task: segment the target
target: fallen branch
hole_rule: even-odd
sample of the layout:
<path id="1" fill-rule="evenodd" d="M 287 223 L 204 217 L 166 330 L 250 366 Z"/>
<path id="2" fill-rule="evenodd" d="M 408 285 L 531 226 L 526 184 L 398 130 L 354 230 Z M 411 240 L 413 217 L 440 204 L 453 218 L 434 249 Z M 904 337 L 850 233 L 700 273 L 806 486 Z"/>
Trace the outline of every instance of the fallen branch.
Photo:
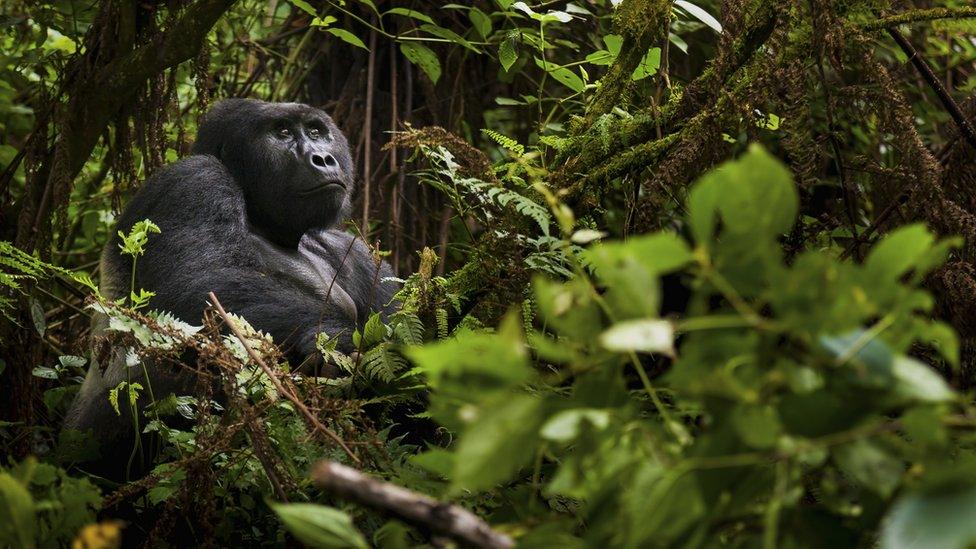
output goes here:
<path id="1" fill-rule="evenodd" d="M 322 432 L 340 446 L 355 463 L 360 464 L 360 460 L 337 434 L 323 424 L 318 419 L 298 397 L 283 385 L 281 381 L 260 356 L 253 349 L 244 335 L 230 318 L 213 292 L 209 292 L 208 296 L 212 305 L 240 342 L 251 359 L 255 361 L 272 382 L 277 392 L 293 403 L 298 410 L 314 429 Z"/>
<path id="2" fill-rule="evenodd" d="M 508 536 L 494 530 L 484 521 L 469 511 L 459 506 L 442 502 L 391 483 L 370 477 L 355 469 L 331 461 L 323 460 L 318 463 L 312 473 L 313 482 L 321 488 L 342 497 L 372 508 L 389 512 L 405 521 L 451 538 L 466 546 L 505 549 L 514 547 L 514 541 Z"/>

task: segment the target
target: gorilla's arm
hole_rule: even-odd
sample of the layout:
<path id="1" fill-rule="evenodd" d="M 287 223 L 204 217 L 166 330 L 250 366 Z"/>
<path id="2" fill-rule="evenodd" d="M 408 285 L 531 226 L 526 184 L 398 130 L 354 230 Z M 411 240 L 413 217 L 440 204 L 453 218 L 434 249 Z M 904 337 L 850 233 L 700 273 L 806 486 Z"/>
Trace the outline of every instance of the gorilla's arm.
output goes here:
<path id="1" fill-rule="evenodd" d="M 150 234 L 146 253 L 136 263 L 136 286 L 156 293 L 148 305 L 154 309 L 165 310 L 190 323 L 199 323 L 210 291 L 214 292 L 228 311 L 244 317 L 255 327 L 272 335 L 276 342 L 296 357 L 314 352 L 314 337 L 320 330 L 337 336 L 351 348 L 351 332 L 356 325 L 346 309 L 322 293 L 303 257 L 295 251 L 286 250 L 265 241 L 250 230 L 240 190 L 220 162 L 209 156 L 193 156 L 164 169 L 141 189 L 120 219 L 119 229 L 125 233 L 138 221 L 149 218 L 161 228 L 161 234 Z M 127 282 L 132 260 L 119 254 L 116 245 L 106 254 L 107 276 L 117 280 L 109 286 L 116 287 L 119 279 Z M 129 293 L 126 289 L 109 297 L 116 298 Z"/>
<path id="2" fill-rule="evenodd" d="M 371 312 L 381 312 L 384 318 L 396 310 L 393 296 L 399 289 L 399 284 L 391 279 L 394 275 L 391 266 L 385 261 L 376 259 L 368 246 L 363 240 L 343 231 L 332 229 L 311 231 L 302 238 L 299 251 L 321 270 L 331 269 L 330 274 L 355 303 L 358 314 L 358 324 L 364 324 Z"/>

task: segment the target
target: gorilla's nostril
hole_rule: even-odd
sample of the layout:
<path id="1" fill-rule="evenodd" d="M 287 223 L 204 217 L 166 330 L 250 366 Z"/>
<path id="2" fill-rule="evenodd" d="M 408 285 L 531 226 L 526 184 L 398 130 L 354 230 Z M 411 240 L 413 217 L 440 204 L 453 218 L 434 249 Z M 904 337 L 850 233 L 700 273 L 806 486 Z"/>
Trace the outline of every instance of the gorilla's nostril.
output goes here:
<path id="1" fill-rule="evenodd" d="M 334 168 L 338 167 L 338 161 L 330 154 L 325 154 L 313 153 L 311 156 L 311 163 L 318 168 Z"/>

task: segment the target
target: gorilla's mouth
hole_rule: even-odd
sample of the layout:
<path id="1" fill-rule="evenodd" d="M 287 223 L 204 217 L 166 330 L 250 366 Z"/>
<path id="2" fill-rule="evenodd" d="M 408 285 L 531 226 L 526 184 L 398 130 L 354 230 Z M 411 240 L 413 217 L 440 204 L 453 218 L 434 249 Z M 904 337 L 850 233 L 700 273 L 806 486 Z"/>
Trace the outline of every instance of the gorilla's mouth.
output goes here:
<path id="1" fill-rule="evenodd" d="M 340 180 L 330 180 L 314 187 L 299 191 L 299 196 L 308 196 L 320 193 L 321 192 L 332 189 L 339 189 L 346 190 L 346 184 Z"/>

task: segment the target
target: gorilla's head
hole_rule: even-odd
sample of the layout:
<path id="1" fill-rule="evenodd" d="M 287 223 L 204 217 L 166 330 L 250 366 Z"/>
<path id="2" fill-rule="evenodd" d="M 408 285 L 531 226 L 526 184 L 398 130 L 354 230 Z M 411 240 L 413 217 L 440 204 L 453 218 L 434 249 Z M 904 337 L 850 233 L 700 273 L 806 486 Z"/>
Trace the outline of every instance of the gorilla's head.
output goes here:
<path id="1" fill-rule="evenodd" d="M 206 154 L 214 156 L 222 162 L 240 184 L 244 193 L 250 222 L 269 237 L 282 244 L 294 245 L 308 229 L 333 227 L 348 215 L 354 180 L 353 165 L 346 138 L 329 116 L 319 109 L 300 103 L 272 103 L 248 99 L 229 99 L 219 103 L 203 118 L 193 150 L 193 154 Z"/>

